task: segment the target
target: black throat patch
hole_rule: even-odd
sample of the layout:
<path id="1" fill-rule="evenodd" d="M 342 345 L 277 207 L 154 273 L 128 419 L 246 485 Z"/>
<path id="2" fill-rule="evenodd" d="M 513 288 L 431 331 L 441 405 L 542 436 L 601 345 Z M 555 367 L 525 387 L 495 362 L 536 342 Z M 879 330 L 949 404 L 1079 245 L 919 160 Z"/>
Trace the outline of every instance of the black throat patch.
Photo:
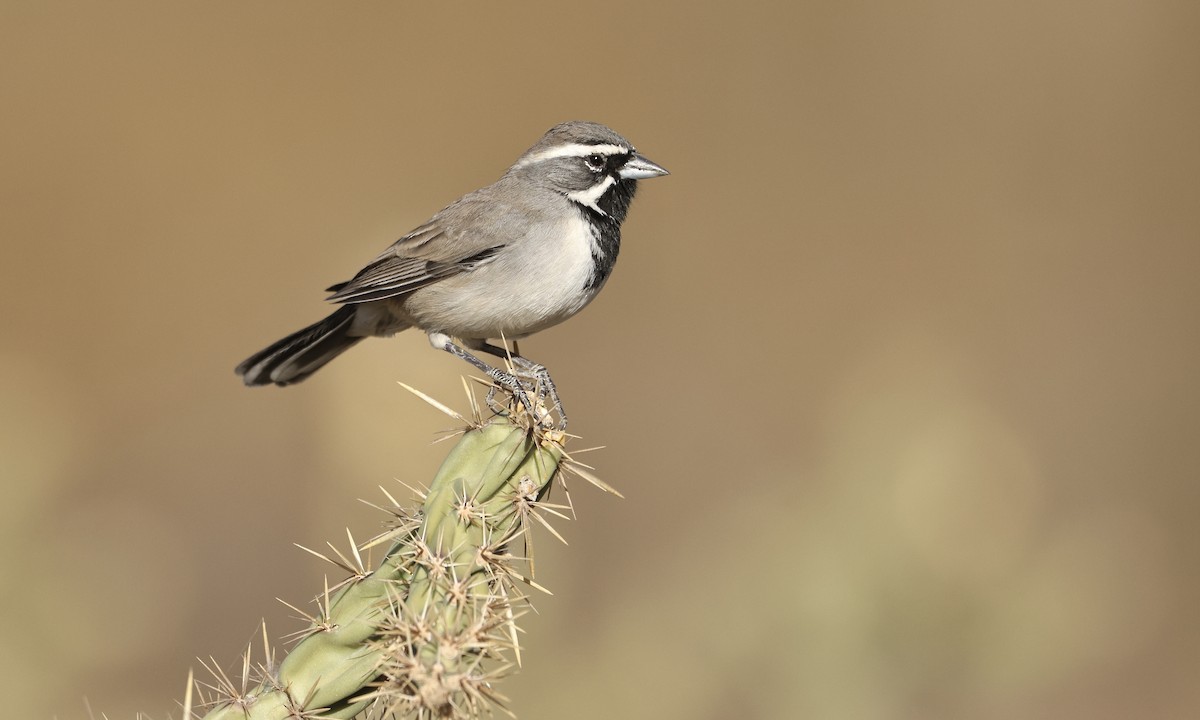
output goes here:
<path id="1" fill-rule="evenodd" d="M 618 180 L 595 202 L 603 214 L 590 207 L 578 204 L 576 206 L 590 226 L 597 241 L 592 253 L 594 263 L 593 272 L 587 286 L 587 290 L 597 288 L 605 282 L 613 269 L 620 249 L 620 229 L 636 191 L 636 180 Z"/>

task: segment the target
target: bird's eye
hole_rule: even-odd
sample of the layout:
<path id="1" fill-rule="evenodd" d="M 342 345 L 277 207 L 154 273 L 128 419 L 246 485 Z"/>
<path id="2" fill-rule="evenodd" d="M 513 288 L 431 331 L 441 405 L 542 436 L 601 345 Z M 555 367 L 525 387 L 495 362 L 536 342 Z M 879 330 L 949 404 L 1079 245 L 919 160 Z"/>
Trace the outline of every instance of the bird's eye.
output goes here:
<path id="1" fill-rule="evenodd" d="M 605 157 L 596 153 L 586 156 L 585 161 L 590 169 L 597 172 L 603 169 L 605 165 Z"/>

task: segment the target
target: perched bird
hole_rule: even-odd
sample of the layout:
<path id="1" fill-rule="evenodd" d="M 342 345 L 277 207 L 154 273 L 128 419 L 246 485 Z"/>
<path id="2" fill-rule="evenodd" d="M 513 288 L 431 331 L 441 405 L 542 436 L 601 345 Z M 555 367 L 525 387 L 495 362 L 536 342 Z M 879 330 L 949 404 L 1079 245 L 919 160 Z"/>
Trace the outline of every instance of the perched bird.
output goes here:
<path id="1" fill-rule="evenodd" d="M 275 384 L 281 386 L 299 382 L 367 336 L 388 336 L 414 326 L 426 332 L 433 346 L 466 360 L 514 393 L 528 409 L 533 409 L 519 377 L 477 359 L 467 348 L 503 358 L 511 355 L 488 339 L 516 340 L 564 321 L 584 308 L 604 286 L 618 255 L 621 229 L 639 180 L 668 174 L 667 170 L 644 157 L 622 136 L 597 122 L 570 121 L 552 127 L 493 184 L 465 195 L 395 242 L 348 281 L 331 286 L 329 300 L 341 306 L 323 320 L 283 338 L 242 362 L 235 370 L 248 386 Z M 512 362 L 544 385 L 558 407 L 562 426 L 566 418 L 546 368 L 516 354 Z"/>

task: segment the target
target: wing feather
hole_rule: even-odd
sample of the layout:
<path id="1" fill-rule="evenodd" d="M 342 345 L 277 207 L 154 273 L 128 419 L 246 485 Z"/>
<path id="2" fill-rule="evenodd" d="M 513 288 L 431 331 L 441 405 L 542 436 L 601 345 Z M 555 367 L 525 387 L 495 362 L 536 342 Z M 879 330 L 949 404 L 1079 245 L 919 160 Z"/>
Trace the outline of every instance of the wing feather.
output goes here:
<path id="1" fill-rule="evenodd" d="M 438 280 L 461 271 L 453 264 L 435 262 L 418 258 L 402 258 L 393 256 L 376 261 L 362 270 L 350 281 L 340 284 L 327 300 L 339 303 L 358 303 L 406 294 Z"/>
<path id="2" fill-rule="evenodd" d="M 471 270 L 491 260 L 504 245 L 502 237 L 520 236 L 520 232 L 513 232 L 513 225 L 525 220 L 521 210 L 507 203 L 499 202 L 493 197 L 494 187 L 489 187 L 463 197 L 440 212 L 427 222 L 398 240 L 350 280 L 330 287 L 327 300 L 338 303 L 359 303 L 401 296 L 448 277 Z M 461 228 L 473 228 L 472 232 L 464 232 Z"/>

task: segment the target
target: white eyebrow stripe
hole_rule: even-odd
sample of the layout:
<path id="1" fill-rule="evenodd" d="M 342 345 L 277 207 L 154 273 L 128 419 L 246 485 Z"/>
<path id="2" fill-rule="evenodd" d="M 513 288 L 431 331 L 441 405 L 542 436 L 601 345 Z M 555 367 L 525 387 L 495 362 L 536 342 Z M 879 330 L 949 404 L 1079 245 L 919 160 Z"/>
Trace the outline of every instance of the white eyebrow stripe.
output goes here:
<path id="1" fill-rule="evenodd" d="M 514 167 L 519 168 L 542 162 L 547 160 L 564 157 L 584 157 L 591 154 L 610 155 L 625 154 L 631 152 L 630 148 L 621 145 L 609 144 L 590 145 L 576 143 L 572 143 L 545 150 L 520 160 Z"/>

